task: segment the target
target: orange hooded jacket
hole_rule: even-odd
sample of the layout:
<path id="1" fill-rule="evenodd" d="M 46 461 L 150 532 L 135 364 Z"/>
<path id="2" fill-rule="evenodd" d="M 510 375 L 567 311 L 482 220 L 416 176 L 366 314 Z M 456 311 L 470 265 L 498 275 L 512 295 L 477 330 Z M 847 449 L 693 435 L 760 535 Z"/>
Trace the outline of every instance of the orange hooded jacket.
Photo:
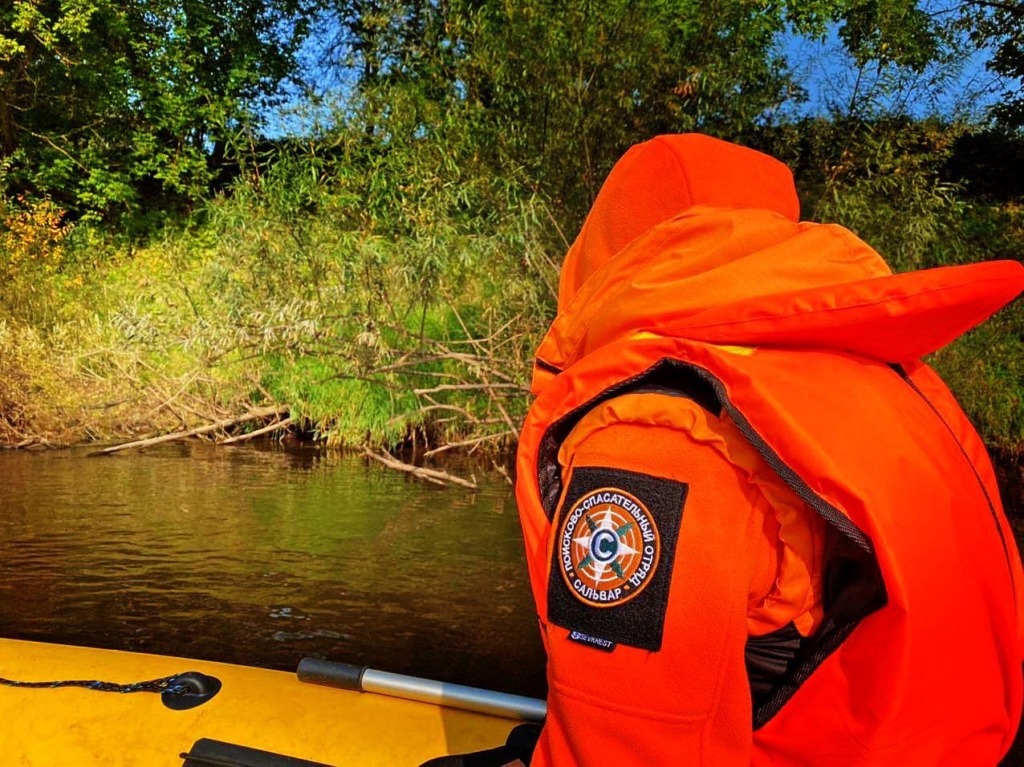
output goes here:
<path id="1" fill-rule="evenodd" d="M 994 262 L 893 276 L 878 254 L 841 227 L 797 222 L 798 205 L 788 169 L 770 157 L 702 136 L 663 136 L 631 149 L 613 169 L 563 267 L 557 316 L 537 354 L 532 406 L 519 443 L 517 493 L 531 579 L 549 661 L 549 714 L 533 764 L 993 765 L 1008 749 L 1020 720 L 1022 692 L 1021 565 L 984 446 L 941 381 L 919 359 L 994 313 L 1024 290 L 1024 268 L 1017 262 Z M 826 542 L 817 598 L 802 606 L 815 612 L 780 674 L 756 695 L 742 677 L 756 566 L 747 565 L 765 540 L 743 476 L 754 460 L 768 498 L 796 497 L 813 518 L 809 538 Z M 713 444 L 728 446 L 729 462 L 707 458 Z"/>

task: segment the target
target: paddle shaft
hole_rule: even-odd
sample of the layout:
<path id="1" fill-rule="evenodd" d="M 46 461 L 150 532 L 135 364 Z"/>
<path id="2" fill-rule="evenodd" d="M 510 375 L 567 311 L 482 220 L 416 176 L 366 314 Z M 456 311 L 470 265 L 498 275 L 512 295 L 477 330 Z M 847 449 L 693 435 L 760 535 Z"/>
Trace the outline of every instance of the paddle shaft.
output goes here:
<path id="1" fill-rule="evenodd" d="M 382 671 L 353 665 L 305 657 L 299 664 L 297 674 L 300 681 L 384 695 L 527 721 L 542 722 L 546 714 L 546 704 L 543 700 L 467 686 Z"/>

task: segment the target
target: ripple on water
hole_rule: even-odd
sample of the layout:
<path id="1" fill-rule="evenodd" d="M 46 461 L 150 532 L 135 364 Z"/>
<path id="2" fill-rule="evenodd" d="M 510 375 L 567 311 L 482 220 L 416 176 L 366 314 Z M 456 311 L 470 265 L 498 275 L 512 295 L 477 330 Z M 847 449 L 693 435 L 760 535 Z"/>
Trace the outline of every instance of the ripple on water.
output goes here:
<path id="1" fill-rule="evenodd" d="M 189 445 L 103 459 L 86 459 L 80 450 L 48 454 L 0 453 L 0 616 L 6 635 L 293 669 L 301 656 L 315 655 L 397 671 L 531 694 L 543 693 L 543 661 L 510 491 L 500 479 L 473 496 L 454 489 L 440 493 L 352 458 L 251 448 L 231 450 Z"/>

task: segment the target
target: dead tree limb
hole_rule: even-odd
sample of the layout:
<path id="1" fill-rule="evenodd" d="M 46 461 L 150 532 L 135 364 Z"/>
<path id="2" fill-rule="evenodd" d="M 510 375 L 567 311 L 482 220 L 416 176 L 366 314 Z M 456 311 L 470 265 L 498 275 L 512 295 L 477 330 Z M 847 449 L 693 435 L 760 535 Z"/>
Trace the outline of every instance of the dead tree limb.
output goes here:
<path id="1" fill-rule="evenodd" d="M 457 442 L 445 444 L 427 451 L 422 454 L 424 458 L 432 456 L 456 448 L 473 446 L 489 440 L 510 436 L 514 437 L 517 435 L 512 431 L 505 431 L 498 433 L 490 434 L 479 437 Z"/>
<path id="2" fill-rule="evenodd" d="M 460 415 L 470 423 L 480 425 L 486 423 L 465 409 L 457 406 L 438 403 L 431 400 L 432 404 L 419 408 L 414 414 L 424 414 L 433 411 L 440 410 L 451 411 Z M 409 414 L 405 413 L 393 417 L 389 420 L 389 424 L 396 423 L 409 417 Z"/>
<path id="3" fill-rule="evenodd" d="M 476 491 L 478 487 L 475 482 L 458 477 L 442 471 L 417 466 L 400 461 L 389 454 L 380 455 L 369 449 L 365 449 L 364 455 L 392 469 L 404 472 L 437 484 L 443 484 L 449 482 L 463 486 Z"/>
<path id="4" fill-rule="evenodd" d="M 288 407 L 275 406 L 255 409 L 238 417 L 222 419 L 212 423 L 192 429 L 112 446 L 90 453 L 90 455 L 105 455 L 128 449 L 142 448 L 196 436 L 227 428 L 251 421 L 286 415 L 289 411 Z"/>
<path id="5" fill-rule="evenodd" d="M 283 419 L 256 430 L 219 441 L 217 444 L 222 445 L 227 445 L 250 439 L 277 431 L 288 427 L 294 422 L 290 416 Z"/>
<path id="6" fill-rule="evenodd" d="M 495 470 L 505 479 L 508 485 L 513 486 L 515 484 L 505 467 L 501 466 L 497 461 L 492 460 L 492 465 Z"/>
<path id="7" fill-rule="evenodd" d="M 492 390 L 497 389 L 517 389 L 521 391 L 529 391 L 526 387 L 516 383 L 495 383 L 493 384 L 447 384 L 425 389 L 414 389 L 413 393 L 419 395 L 429 394 L 444 391 Z"/>

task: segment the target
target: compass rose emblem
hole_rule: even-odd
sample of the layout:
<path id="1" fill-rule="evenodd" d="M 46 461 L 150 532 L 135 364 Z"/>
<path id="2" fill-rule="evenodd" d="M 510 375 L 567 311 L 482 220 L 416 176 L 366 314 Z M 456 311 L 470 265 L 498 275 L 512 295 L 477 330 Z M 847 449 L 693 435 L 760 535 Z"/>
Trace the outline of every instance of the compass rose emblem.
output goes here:
<path id="1" fill-rule="evenodd" d="M 579 600 L 593 607 L 609 607 L 623 603 L 637 596 L 651 582 L 660 554 L 660 540 L 653 516 L 634 495 L 615 488 L 602 488 L 583 495 L 564 518 L 558 537 L 560 570 L 566 583 Z"/>

